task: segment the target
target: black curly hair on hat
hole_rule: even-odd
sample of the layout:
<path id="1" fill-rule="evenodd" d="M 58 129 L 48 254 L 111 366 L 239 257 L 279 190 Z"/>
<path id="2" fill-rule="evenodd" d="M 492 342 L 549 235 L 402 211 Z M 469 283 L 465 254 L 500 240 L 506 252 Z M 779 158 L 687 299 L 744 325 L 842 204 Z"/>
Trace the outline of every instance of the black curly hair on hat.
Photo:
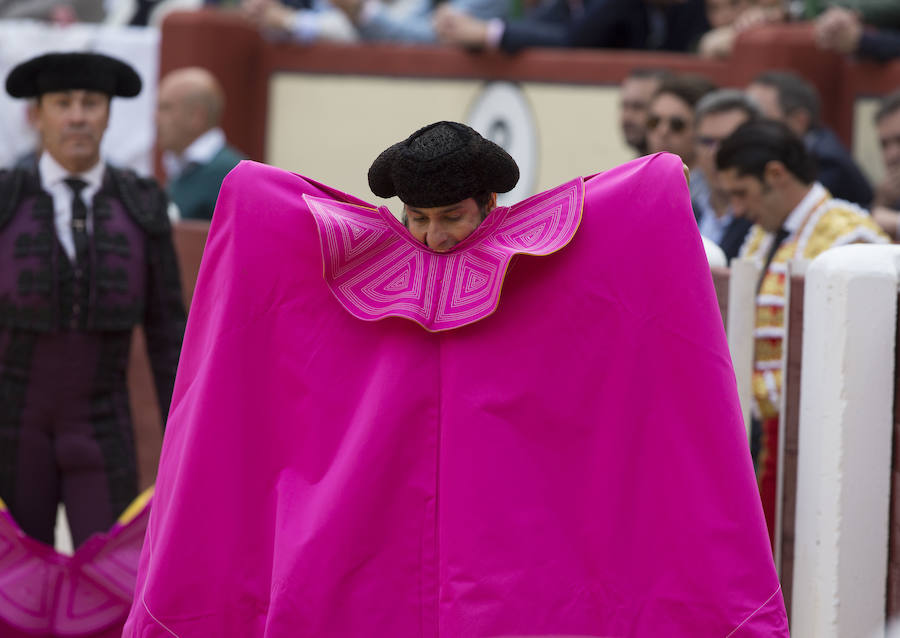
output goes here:
<path id="1" fill-rule="evenodd" d="M 140 93 L 142 86 L 142 80 L 133 67 L 115 58 L 101 54 L 84 52 L 50 53 L 33 58 L 21 63 L 12 69 L 6 79 L 6 92 L 14 98 L 33 98 L 49 92 L 73 90 L 88 90 L 101 92 L 110 96 L 133 97 Z"/>
<path id="2" fill-rule="evenodd" d="M 519 178 L 519 169 L 514 159 L 500 146 L 484 138 L 472 128 L 458 122 L 440 121 L 419 129 L 403 141 L 392 145 L 378 156 L 368 171 L 369 186 L 375 195 L 386 198 L 397 196 L 407 205 L 424 208 L 450 205 L 484 192 L 507 192 L 515 186 Z"/>

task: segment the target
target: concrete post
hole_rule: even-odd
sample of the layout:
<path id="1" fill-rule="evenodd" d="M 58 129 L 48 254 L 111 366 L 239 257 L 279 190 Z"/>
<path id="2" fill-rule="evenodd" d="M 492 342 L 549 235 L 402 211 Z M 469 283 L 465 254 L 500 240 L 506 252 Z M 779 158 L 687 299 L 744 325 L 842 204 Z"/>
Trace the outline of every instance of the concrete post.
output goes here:
<path id="1" fill-rule="evenodd" d="M 805 282 L 805 314 L 801 392 L 794 576 L 793 580 L 792 635 L 796 638 L 844 638 L 884 634 L 893 410 L 894 364 L 900 246 L 853 245 L 829 250 L 810 263 Z"/>
<path id="2" fill-rule="evenodd" d="M 749 439 L 750 415 L 752 403 L 752 382 L 754 351 L 754 335 L 756 312 L 756 289 L 761 269 L 752 261 L 743 259 L 733 259 L 730 266 L 731 272 L 729 288 L 727 322 L 726 330 L 729 348 L 735 372 L 737 387 L 745 424 Z"/>

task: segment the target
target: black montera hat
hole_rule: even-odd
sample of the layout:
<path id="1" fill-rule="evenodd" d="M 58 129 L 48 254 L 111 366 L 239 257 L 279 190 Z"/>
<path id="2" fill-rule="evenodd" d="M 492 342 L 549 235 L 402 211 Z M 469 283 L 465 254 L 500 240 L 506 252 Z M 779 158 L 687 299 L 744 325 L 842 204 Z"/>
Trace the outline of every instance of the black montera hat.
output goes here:
<path id="1" fill-rule="evenodd" d="M 482 137 L 477 131 L 461 123 L 441 121 L 420 129 L 403 141 L 393 145 L 379 155 L 368 170 L 369 186 L 375 195 L 386 198 L 397 196 L 407 205 L 419 207 L 448 206 L 483 192 L 507 192 L 515 186 L 519 178 L 519 169 L 514 159 L 500 146 Z"/>
<path id="2" fill-rule="evenodd" d="M 30 59 L 14 67 L 6 78 L 6 92 L 14 98 L 33 98 L 48 92 L 75 90 L 88 90 L 102 92 L 110 96 L 133 97 L 139 94 L 142 86 L 141 78 L 131 66 L 115 58 L 96 53 L 75 52 L 71 53 L 51 53 Z"/>

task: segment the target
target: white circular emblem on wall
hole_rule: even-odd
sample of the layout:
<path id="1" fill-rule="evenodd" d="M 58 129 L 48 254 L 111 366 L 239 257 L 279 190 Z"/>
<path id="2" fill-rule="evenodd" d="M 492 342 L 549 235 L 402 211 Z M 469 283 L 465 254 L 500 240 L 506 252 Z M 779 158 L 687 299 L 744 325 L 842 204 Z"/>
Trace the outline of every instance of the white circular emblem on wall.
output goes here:
<path id="1" fill-rule="evenodd" d="M 498 195 L 498 204 L 509 205 L 520 201 L 534 194 L 536 186 L 538 154 L 537 132 L 534 117 L 530 107 L 520 88 L 516 84 L 508 82 L 491 82 L 476 96 L 467 116 L 467 123 L 483 136 L 504 148 L 517 162 L 520 172 L 520 178 L 515 188 L 510 192 Z"/>

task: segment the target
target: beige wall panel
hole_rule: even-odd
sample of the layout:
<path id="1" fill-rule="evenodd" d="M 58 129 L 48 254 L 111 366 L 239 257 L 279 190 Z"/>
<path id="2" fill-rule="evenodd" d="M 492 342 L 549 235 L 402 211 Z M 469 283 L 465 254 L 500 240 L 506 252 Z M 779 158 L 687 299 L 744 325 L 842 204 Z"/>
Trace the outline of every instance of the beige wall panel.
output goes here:
<path id="1" fill-rule="evenodd" d="M 406 137 L 417 128 L 437 120 L 458 120 L 462 117 L 481 85 L 479 81 L 446 81 L 348 76 L 325 76 L 298 74 L 277 74 L 270 85 L 269 113 L 266 146 L 266 162 L 304 175 L 374 203 L 376 199 L 369 189 L 366 175 L 371 162 L 389 145 Z"/>
<path id="2" fill-rule="evenodd" d="M 584 176 L 608 169 L 635 157 L 623 142 L 619 131 L 618 91 L 616 87 L 587 87 L 566 85 L 528 84 L 524 89 L 532 105 L 538 125 L 540 154 L 538 180 L 538 190 L 554 186 L 579 175 Z"/>
<path id="3" fill-rule="evenodd" d="M 853 139 L 854 143 L 853 153 L 854 157 L 874 186 L 882 180 L 884 175 L 884 167 L 873 117 L 878 108 L 880 100 L 879 98 L 856 99 L 854 107 Z"/>
<path id="4" fill-rule="evenodd" d="M 391 143 L 401 140 L 418 127 L 442 119 L 465 121 L 471 105 L 485 83 L 477 80 L 435 80 L 294 74 L 275 75 L 270 88 L 266 162 L 310 177 L 370 201 L 375 199 L 368 189 L 366 174 L 371 161 Z M 552 187 L 577 175 L 586 175 L 610 168 L 634 157 L 621 138 L 618 125 L 618 93 L 616 87 L 588 87 L 567 85 L 528 83 L 521 88 L 533 112 L 537 130 L 538 148 L 536 190 Z M 396 214 L 397 203 L 395 199 L 388 204 Z"/>

